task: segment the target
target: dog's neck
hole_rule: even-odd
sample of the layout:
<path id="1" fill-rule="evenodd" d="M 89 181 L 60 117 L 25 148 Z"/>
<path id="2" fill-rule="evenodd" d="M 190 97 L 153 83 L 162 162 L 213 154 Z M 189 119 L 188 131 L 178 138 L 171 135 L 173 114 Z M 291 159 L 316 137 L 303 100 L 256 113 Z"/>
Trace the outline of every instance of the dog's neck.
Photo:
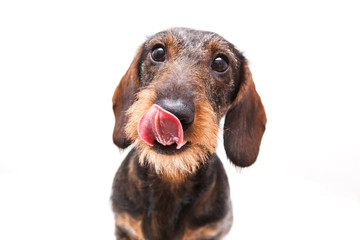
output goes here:
<path id="1" fill-rule="evenodd" d="M 132 165 L 138 176 L 142 176 L 140 180 L 145 180 L 152 184 L 150 186 L 164 186 L 160 188 L 162 189 L 164 188 L 170 191 L 174 190 L 177 194 L 182 189 L 187 189 L 195 184 L 201 180 L 203 183 L 204 178 L 208 180 L 212 181 L 213 177 L 212 177 L 214 169 L 212 168 L 213 162 L 212 155 L 208 153 L 208 160 L 204 163 L 200 163 L 198 169 L 193 173 L 187 173 L 176 175 L 177 176 L 171 175 L 161 174 L 157 173 L 153 167 L 149 164 L 147 162 L 145 166 L 139 162 L 138 154 L 136 149 L 134 149 L 135 155 L 131 160 L 130 166 Z"/>

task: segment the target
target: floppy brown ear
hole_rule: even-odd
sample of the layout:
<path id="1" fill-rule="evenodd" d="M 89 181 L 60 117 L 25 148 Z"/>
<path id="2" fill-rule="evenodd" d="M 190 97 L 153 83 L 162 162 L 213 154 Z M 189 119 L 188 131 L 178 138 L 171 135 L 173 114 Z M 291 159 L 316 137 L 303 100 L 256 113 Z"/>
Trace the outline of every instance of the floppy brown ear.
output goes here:
<path id="1" fill-rule="evenodd" d="M 127 71 L 120 81 L 120 82 L 115 91 L 112 99 L 113 105 L 113 109 L 115 117 L 115 125 L 113 133 L 113 140 L 116 145 L 120 148 L 126 148 L 131 144 L 131 140 L 126 137 L 124 129 L 128 119 L 126 112 L 135 100 L 135 96 L 138 91 L 139 87 L 138 66 L 140 57 L 141 49 L 140 49 L 137 54 Z"/>
<path id="2" fill-rule="evenodd" d="M 265 131 L 266 117 L 265 111 L 260 98 L 256 91 L 250 70 L 247 63 L 243 63 L 241 71 L 241 84 L 236 97 L 226 114 L 224 128 L 224 144 L 226 153 L 228 157 L 236 166 L 245 167 L 249 166 L 255 162 L 258 154 L 261 141 L 264 131 Z"/>

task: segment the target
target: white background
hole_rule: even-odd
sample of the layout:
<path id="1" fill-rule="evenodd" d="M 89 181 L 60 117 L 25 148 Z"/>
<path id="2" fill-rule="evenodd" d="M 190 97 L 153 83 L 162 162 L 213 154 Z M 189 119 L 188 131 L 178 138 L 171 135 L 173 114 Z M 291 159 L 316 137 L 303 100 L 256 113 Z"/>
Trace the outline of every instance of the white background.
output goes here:
<path id="1" fill-rule="evenodd" d="M 168 27 L 182 26 L 217 32 L 242 50 L 249 60 L 255 83 L 266 109 L 268 122 L 258 161 L 249 169 L 235 170 L 226 159 L 220 138 L 218 152 L 228 172 L 235 215 L 234 226 L 226 239 L 360 239 L 360 166 L 359 59 L 360 53 L 359 8 L 354 1 L 183 1 L 25 1 L 5 1 L 0 4 L 0 239 L 113 239 L 114 223 L 109 201 L 112 179 L 126 153 L 120 153 L 112 142 L 113 117 L 111 99 L 115 88 L 128 67 L 138 47 L 149 36 Z"/>

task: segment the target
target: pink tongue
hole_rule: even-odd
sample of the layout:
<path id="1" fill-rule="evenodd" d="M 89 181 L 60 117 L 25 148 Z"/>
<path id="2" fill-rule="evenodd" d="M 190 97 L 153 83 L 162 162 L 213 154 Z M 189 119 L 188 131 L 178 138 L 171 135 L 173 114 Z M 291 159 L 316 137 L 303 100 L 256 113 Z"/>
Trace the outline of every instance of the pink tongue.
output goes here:
<path id="1" fill-rule="evenodd" d="M 182 126 L 178 118 L 173 114 L 169 112 L 154 103 L 150 108 L 142 117 L 139 122 L 138 127 L 138 132 L 141 139 L 151 146 L 155 145 L 154 144 L 155 140 L 161 144 L 165 146 L 171 145 L 175 143 L 177 144 L 177 149 L 180 149 L 186 142 L 183 138 L 183 131 Z"/>

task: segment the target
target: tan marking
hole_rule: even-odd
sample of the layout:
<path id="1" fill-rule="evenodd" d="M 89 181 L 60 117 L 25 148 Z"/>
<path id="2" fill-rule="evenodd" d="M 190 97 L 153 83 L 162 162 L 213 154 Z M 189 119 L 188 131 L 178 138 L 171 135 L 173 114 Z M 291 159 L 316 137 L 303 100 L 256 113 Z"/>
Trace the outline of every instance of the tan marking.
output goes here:
<path id="1" fill-rule="evenodd" d="M 224 219 L 218 222 L 211 224 L 198 228 L 193 228 L 190 226 L 187 227 L 184 235 L 183 240 L 196 240 L 206 238 L 218 237 L 216 239 L 220 240 L 221 239 L 228 233 L 232 225 L 233 215 L 232 217 L 231 203 L 229 203 L 230 205 L 230 210 L 227 215 Z"/>
<path id="2" fill-rule="evenodd" d="M 172 35 L 168 35 L 165 39 L 164 41 L 166 46 L 167 46 L 167 52 L 170 58 L 171 59 L 175 58 L 177 54 L 181 49 L 179 45 L 178 44 L 176 37 Z"/>
<path id="3" fill-rule="evenodd" d="M 212 237 L 217 235 L 218 230 L 212 226 L 207 226 L 199 228 L 195 229 L 192 229 L 188 228 L 185 233 L 183 240 L 193 240 L 200 239 L 204 237 Z"/>
<path id="4" fill-rule="evenodd" d="M 126 213 L 122 213 L 120 214 L 116 214 L 115 219 L 116 217 L 116 225 L 120 227 L 126 231 L 126 234 L 131 238 L 129 239 L 140 240 L 145 240 L 145 239 L 142 232 L 141 224 L 142 224 L 141 220 L 138 220 L 130 216 L 130 215 Z"/>
<path id="5" fill-rule="evenodd" d="M 195 173 L 201 163 L 207 161 L 208 152 L 213 153 L 217 145 L 218 121 L 210 104 L 205 99 L 199 99 L 195 102 L 196 106 L 194 122 L 187 132 L 185 138 L 192 145 L 186 150 L 176 155 L 166 155 L 160 154 L 152 150 L 152 148 L 139 138 L 137 129 L 138 123 L 145 112 L 151 107 L 155 100 L 155 90 L 150 87 L 139 92 L 137 96 L 138 100 L 130 107 L 127 113 L 129 120 L 125 129 L 127 135 L 131 140 L 135 142 L 135 147 L 141 151 L 139 162 L 143 165 L 149 164 L 154 167 L 155 171 L 160 175 L 167 179 L 175 181 L 182 181 L 187 175 Z"/>

